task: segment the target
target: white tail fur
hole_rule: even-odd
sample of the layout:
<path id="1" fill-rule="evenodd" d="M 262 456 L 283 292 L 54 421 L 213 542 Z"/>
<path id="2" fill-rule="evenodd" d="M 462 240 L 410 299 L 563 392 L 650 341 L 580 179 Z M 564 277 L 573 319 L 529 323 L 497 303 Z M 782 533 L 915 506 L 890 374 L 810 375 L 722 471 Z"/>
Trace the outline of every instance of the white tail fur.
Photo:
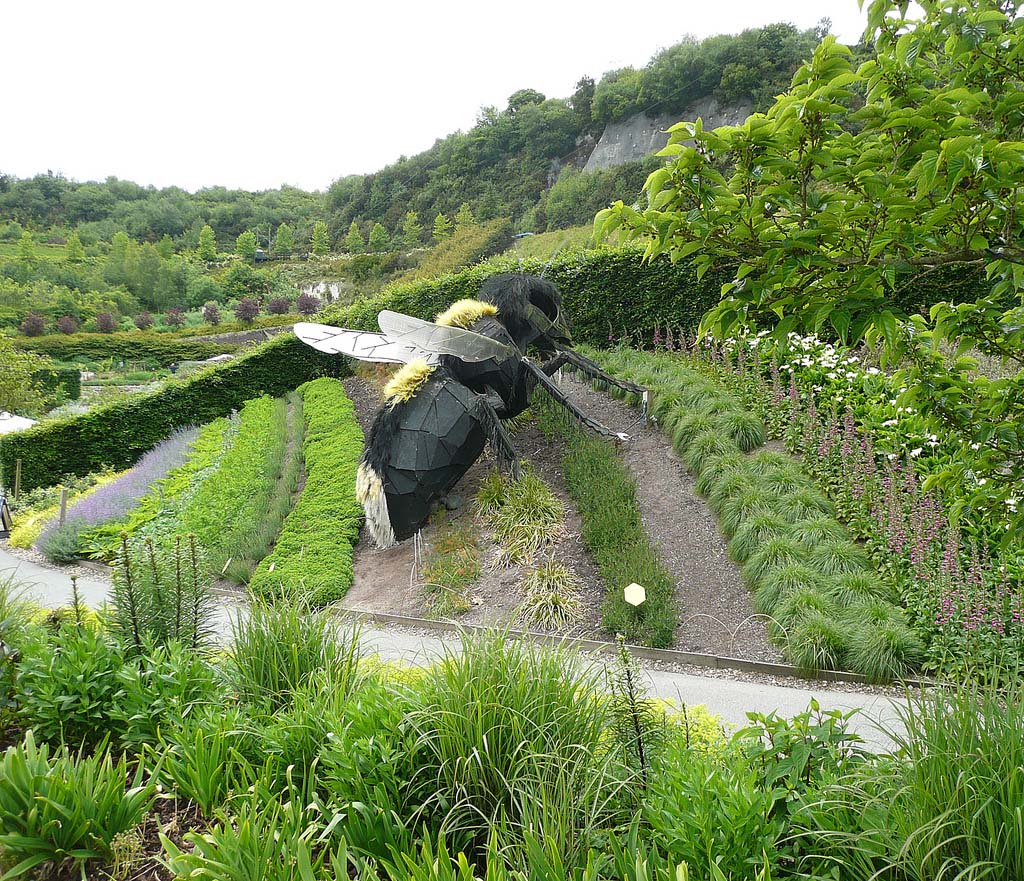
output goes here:
<path id="1" fill-rule="evenodd" d="M 397 543 L 391 523 L 381 477 L 365 462 L 361 462 L 357 474 L 356 495 L 364 510 L 368 528 L 378 547 L 382 549 L 389 548 Z"/>

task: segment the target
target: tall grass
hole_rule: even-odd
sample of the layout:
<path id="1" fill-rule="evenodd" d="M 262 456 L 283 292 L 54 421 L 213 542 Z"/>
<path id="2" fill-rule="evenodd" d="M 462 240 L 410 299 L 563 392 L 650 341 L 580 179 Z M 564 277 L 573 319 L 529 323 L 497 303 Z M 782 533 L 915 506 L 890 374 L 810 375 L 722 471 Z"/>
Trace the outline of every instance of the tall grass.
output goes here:
<path id="1" fill-rule="evenodd" d="M 872 762 L 847 779 L 829 787 L 797 814 L 796 821 L 803 858 L 801 869 L 840 872 L 844 880 L 869 881 L 880 878 L 934 881 L 1024 878 L 1024 687 L 1018 682 L 1005 691 L 976 686 L 931 690 L 910 696 L 899 723 L 890 733 L 895 745 L 894 758 Z"/>
<path id="2" fill-rule="evenodd" d="M 245 615 L 235 619 L 232 628 L 232 647 L 229 668 L 229 677 L 234 689 L 242 700 L 257 706 L 280 708 L 289 701 L 293 693 L 317 675 L 327 676 L 335 687 L 345 692 L 351 691 L 357 681 L 359 652 L 357 627 L 341 627 L 328 612 L 313 609 L 307 602 L 279 602 L 275 606 L 255 599 Z"/>
<path id="3" fill-rule="evenodd" d="M 421 680 L 409 719 L 416 734 L 417 783 L 433 794 L 426 800 L 425 812 L 441 816 L 440 831 L 482 853 L 495 825 L 514 839 L 533 824 L 556 825 L 567 853 L 581 851 L 600 820 L 604 820 L 623 781 L 607 758 L 608 703 L 600 699 L 597 671 L 566 650 L 549 650 L 526 642 L 507 640 L 499 633 L 463 637 L 461 651 L 450 650 Z"/>

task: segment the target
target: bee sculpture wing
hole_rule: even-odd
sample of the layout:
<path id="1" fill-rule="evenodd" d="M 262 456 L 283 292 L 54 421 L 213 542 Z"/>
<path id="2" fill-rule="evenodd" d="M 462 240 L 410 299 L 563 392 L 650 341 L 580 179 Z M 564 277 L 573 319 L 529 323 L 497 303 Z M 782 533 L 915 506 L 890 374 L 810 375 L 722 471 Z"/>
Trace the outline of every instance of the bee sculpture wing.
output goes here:
<path id="1" fill-rule="evenodd" d="M 389 310 L 379 312 L 378 322 L 386 337 L 398 343 L 437 355 L 449 355 L 470 363 L 485 361 L 492 358 L 501 359 L 519 355 L 511 347 L 490 338 L 462 328 L 439 325 Z"/>
<path id="2" fill-rule="evenodd" d="M 407 363 L 420 357 L 430 363 L 436 363 L 439 356 L 409 343 L 397 341 L 382 333 L 345 329 L 322 324 L 301 322 L 294 326 L 295 335 L 305 343 L 319 351 L 331 354 L 341 354 L 363 361 L 391 363 Z"/>

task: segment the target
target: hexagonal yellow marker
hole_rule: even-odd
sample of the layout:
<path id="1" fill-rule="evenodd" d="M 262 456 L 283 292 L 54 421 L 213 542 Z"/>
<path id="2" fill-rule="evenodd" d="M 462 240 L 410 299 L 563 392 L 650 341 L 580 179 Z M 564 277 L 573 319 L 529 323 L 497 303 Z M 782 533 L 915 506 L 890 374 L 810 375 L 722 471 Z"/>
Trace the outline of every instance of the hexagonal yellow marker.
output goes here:
<path id="1" fill-rule="evenodd" d="M 646 593 L 645 589 L 642 585 L 635 583 L 630 583 L 624 590 L 624 598 L 626 602 L 634 606 L 638 606 L 645 602 L 646 598 Z"/>

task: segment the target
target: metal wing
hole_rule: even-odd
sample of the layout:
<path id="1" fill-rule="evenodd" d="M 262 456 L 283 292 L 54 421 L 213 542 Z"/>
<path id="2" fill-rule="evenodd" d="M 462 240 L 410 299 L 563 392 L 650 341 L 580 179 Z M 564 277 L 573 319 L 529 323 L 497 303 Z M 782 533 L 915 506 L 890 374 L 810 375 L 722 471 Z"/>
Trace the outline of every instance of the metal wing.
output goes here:
<path id="1" fill-rule="evenodd" d="M 440 325 L 388 310 L 382 310 L 378 316 L 378 322 L 386 337 L 399 343 L 424 351 L 440 355 L 451 355 L 465 362 L 481 362 L 491 358 L 504 359 L 510 356 L 519 357 L 519 353 L 503 343 L 465 329 Z"/>
<path id="2" fill-rule="evenodd" d="M 420 357 L 430 363 L 437 363 L 439 356 L 419 348 L 408 342 L 397 342 L 384 333 L 369 332 L 340 328 L 321 324 L 300 322 L 294 326 L 294 332 L 300 340 L 319 351 L 331 354 L 341 354 L 364 361 L 390 363 L 407 363 Z"/>

